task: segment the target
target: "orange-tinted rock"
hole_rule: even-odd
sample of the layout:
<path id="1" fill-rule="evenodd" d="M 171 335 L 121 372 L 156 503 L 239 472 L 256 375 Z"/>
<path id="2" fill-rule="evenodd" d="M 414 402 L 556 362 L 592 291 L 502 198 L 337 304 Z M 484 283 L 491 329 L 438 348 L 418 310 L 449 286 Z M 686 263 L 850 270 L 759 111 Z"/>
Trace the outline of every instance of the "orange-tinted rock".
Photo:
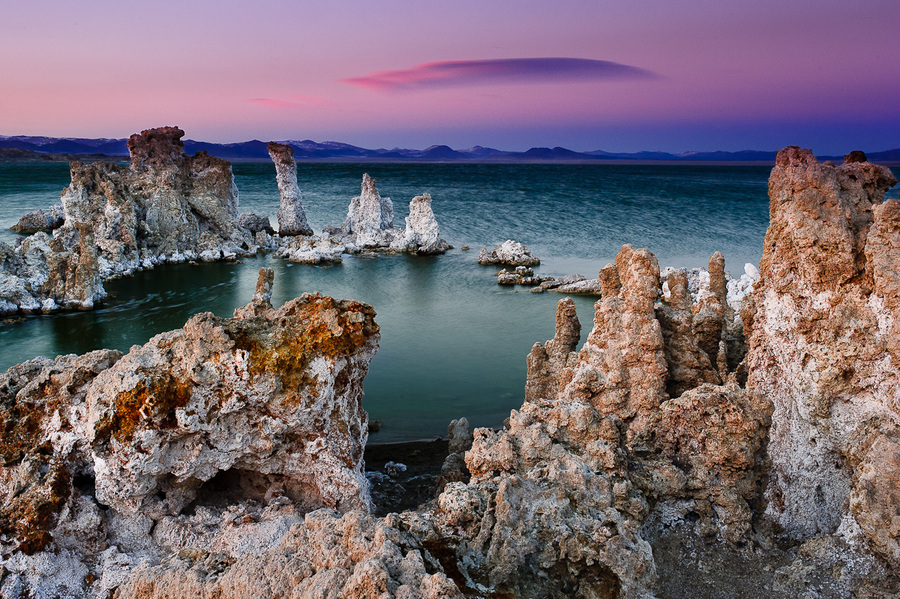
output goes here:
<path id="1" fill-rule="evenodd" d="M 527 357 L 527 371 L 525 387 L 525 401 L 536 401 L 540 399 L 555 398 L 560 387 L 564 386 L 571 378 L 571 369 L 577 358 L 576 349 L 580 339 L 581 326 L 578 320 L 575 304 L 569 297 L 559 301 L 557 305 L 555 337 L 543 344 L 536 343 Z"/>
<path id="2" fill-rule="evenodd" d="M 94 381 L 87 399 L 98 499 L 124 513 L 159 510 L 176 515 L 194 498 L 199 484 L 230 468 L 277 475 L 278 485 L 294 479 L 291 500 L 305 508 L 332 507 L 343 510 L 369 507 L 368 486 L 361 471 L 363 447 L 367 436 L 367 417 L 361 406 L 362 379 L 376 348 L 378 333 L 371 308 L 363 304 L 307 294 L 280 307 L 245 312 L 241 319 L 221 319 L 207 313 L 192 317 L 182 330 L 157 335 L 144 347 L 136 348 Z M 265 290 L 265 271 L 260 282 Z"/>
<path id="3" fill-rule="evenodd" d="M 866 162 L 851 154 L 844 165 L 819 164 L 810 151 L 791 146 L 780 152 L 770 178 L 770 223 L 761 264 L 761 278 L 754 293 L 753 331 L 747 361 L 749 369 L 748 390 L 772 400 L 774 407 L 769 447 L 772 464 L 767 492 L 768 512 L 789 534 L 801 539 L 836 532 L 851 511 L 860 521 L 860 505 L 865 503 L 858 484 L 878 477 L 879 468 L 884 468 L 887 481 L 893 461 L 885 454 L 876 459 L 854 449 L 854 440 L 869 420 L 878 419 L 898 426 L 900 413 L 896 390 L 900 384 L 896 328 L 900 287 L 896 272 L 900 243 L 896 201 L 883 202 L 885 191 L 897 181 L 887 168 Z M 888 558 L 891 525 L 883 517 L 892 507 L 862 516 L 864 532 L 875 549 Z M 897 496 L 886 490 L 876 492 L 881 502 L 895 503 Z M 882 453 L 895 445 L 876 444 Z"/>
<path id="4" fill-rule="evenodd" d="M 667 371 L 661 325 L 655 315 L 654 304 L 660 293 L 658 264 L 654 255 L 645 249 L 636 250 L 626 244 L 615 259 L 614 274 L 608 266 L 599 274 L 604 286 L 604 294 L 596 309 L 593 328 L 579 354 L 571 379 L 559 393 L 560 398 L 578 400 L 593 406 L 601 415 L 618 417 L 628 425 L 630 435 L 643 429 L 649 417 L 667 397 L 665 386 Z"/>
<path id="5" fill-rule="evenodd" d="M 158 563 L 162 558 L 183 551 L 224 553 L 227 564 L 273 547 L 309 511 L 328 506 L 340 512 L 370 508 L 368 485 L 362 471 L 368 419 L 361 405 L 363 379 L 380 337 L 371 306 L 309 293 L 276 309 L 271 306 L 272 271 L 263 269 L 252 301 L 229 320 L 208 313 L 196 315 L 180 330 L 161 334 L 125 355 L 110 351 L 25 362 L 0 377 L 0 547 L 6 560 L 2 592 L 40 597 L 108 595 L 139 562 Z M 452 594 L 453 584 L 446 580 L 439 585 Z"/>

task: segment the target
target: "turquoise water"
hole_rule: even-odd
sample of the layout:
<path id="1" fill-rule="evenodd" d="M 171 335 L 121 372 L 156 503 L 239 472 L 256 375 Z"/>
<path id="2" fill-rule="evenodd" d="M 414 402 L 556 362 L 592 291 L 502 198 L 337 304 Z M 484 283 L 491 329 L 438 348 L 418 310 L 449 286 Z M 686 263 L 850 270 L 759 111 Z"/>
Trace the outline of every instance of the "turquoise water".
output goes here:
<path id="1" fill-rule="evenodd" d="M 365 171 L 375 177 L 380 193 L 393 198 L 396 225 L 401 227 L 411 197 L 428 191 L 444 237 L 458 248 L 440 257 L 382 256 L 376 258 L 348 257 L 340 264 L 325 267 L 290 264 L 265 255 L 235 263 L 169 266 L 106 284 L 112 299 L 94 312 L 31 317 L 0 323 L 0 369 L 38 355 L 80 353 L 101 347 L 127 348 L 147 341 L 153 334 L 179 327 L 194 313 L 207 310 L 226 317 L 251 298 L 260 266 L 272 266 L 276 271 L 273 301 L 278 304 L 309 290 L 373 304 L 382 333 L 381 347 L 366 377 L 364 406 L 383 426 L 371 441 L 416 440 L 444 434 L 449 420 L 465 415 L 477 426 L 497 426 L 524 398 L 525 357 L 533 343 L 552 337 L 557 293 L 533 294 L 497 286 L 493 276 L 499 269 L 476 265 L 477 251 L 510 238 L 526 243 L 543 262 L 537 270 L 543 274 L 579 273 L 593 277 L 627 243 L 652 249 L 663 266 L 704 266 L 714 250 L 724 251 L 728 270 L 740 275 L 745 261 L 758 264 L 768 220 L 767 167 L 729 166 L 385 164 L 299 164 L 298 177 L 308 218 L 315 230 L 340 223 Z M 24 212 L 55 203 L 68 180 L 68 165 L 56 163 L 0 163 L 0 225 L 6 230 Z M 266 163 L 234 164 L 241 207 L 273 218 L 279 203 L 273 165 Z M 593 299 L 575 297 L 585 336 L 591 325 Z M 11 243 L 17 235 L 4 230 L 0 239 Z"/>

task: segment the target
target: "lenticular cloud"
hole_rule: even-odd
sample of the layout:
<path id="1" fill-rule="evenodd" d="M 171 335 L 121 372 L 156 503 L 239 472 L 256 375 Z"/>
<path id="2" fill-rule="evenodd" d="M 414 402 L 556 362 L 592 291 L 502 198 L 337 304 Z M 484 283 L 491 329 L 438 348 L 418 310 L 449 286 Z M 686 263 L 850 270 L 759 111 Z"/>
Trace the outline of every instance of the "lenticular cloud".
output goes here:
<path id="1" fill-rule="evenodd" d="M 387 91 L 417 90 L 426 88 L 504 83 L 546 83 L 568 81 L 586 81 L 652 78 L 654 74 L 644 69 L 608 61 L 578 58 L 558 58 L 547 57 L 485 60 L 430 62 L 400 70 L 383 71 L 341 80 L 346 83 L 366 88 Z"/>

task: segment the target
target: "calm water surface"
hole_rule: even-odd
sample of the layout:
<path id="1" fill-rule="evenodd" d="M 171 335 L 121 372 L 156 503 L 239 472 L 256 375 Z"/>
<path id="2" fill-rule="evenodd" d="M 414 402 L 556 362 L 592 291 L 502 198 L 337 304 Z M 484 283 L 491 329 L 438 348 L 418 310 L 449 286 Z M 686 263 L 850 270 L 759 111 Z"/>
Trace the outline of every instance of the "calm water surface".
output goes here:
<path id="1" fill-rule="evenodd" d="M 342 264 L 327 266 L 295 265 L 265 255 L 235 263 L 169 266 L 105 284 L 112 299 L 94 312 L 32 317 L 0 324 L 0 369 L 36 356 L 84 352 L 105 346 L 125 351 L 160 332 L 180 327 L 192 314 L 207 310 L 225 317 L 252 297 L 258 269 L 266 265 L 276 270 L 273 302 L 278 304 L 309 291 L 367 302 L 375 307 L 383 339 L 366 379 L 364 404 L 372 419 L 381 420 L 382 430 L 371 438 L 372 442 L 427 438 L 443 434 L 450 419 L 465 415 L 477 426 L 495 426 L 522 403 L 526 356 L 533 343 L 552 337 L 557 293 L 534 294 L 497 286 L 493 276 L 498 269 L 476 265 L 477 250 L 512 238 L 527 244 L 542 261 L 541 274 L 579 273 L 593 277 L 627 243 L 652 249 L 663 266 L 704 266 L 714 250 L 724 251 L 728 269 L 739 275 L 745 262 L 758 263 L 768 219 L 767 179 L 770 167 L 726 166 L 381 164 L 299 164 L 298 177 L 308 218 L 314 230 L 340 223 L 365 171 L 375 177 L 380 194 L 393 198 L 396 226 L 402 226 L 411 197 L 428 191 L 444 237 L 458 248 L 441 257 L 381 256 L 376 258 L 346 257 Z M 23 212 L 55 204 L 68 181 L 68 166 L 60 163 L 0 163 L 0 240 L 13 243 L 17 235 L 6 230 Z M 270 216 L 274 225 L 279 199 L 271 163 L 240 163 L 233 165 L 242 210 Z M 585 336 L 591 325 L 593 299 L 575 297 Z"/>

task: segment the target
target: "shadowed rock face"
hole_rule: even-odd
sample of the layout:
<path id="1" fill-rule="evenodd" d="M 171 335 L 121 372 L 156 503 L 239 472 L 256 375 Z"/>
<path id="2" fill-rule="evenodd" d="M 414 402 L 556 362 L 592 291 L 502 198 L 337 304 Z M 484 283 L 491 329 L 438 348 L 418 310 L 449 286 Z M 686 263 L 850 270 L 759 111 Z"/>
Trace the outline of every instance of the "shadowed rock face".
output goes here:
<path id="1" fill-rule="evenodd" d="M 16 224 L 11 227 L 11 230 L 21 234 L 30 235 L 40 231 L 50 234 L 54 229 L 63 225 L 65 219 L 63 210 L 61 205 L 54 205 L 46 213 L 42 210 L 38 210 L 30 212 L 22 216 Z"/>
<path id="2" fill-rule="evenodd" d="M 280 236 L 312 235 L 313 232 L 307 221 L 302 204 L 302 194 L 297 183 L 297 168 L 293 148 L 289 145 L 269 142 L 267 147 L 270 156 L 276 168 L 276 178 L 280 194 L 280 206 L 277 213 L 278 227 L 278 232 Z"/>
<path id="3" fill-rule="evenodd" d="M 819 164 L 810 151 L 791 146 L 780 152 L 770 178 L 770 225 L 765 240 L 748 363 L 750 370 L 748 387 L 770 399 L 775 404 L 769 445 L 773 463 L 767 493 L 768 511 L 789 533 L 803 539 L 859 525 L 872 546 L 897 567 L 899 530 L 879 513 L 900 509 L 896 459 L 884 459 L 896 449 L 900 411 L 896 390 L 900 381 L 900 349 L 897 323 L 900 316 L 900 282 L 897 276 L 900 241 L 900 210 L 895 199 L 884 201 L 885 190 L 897 182 L 889 170 L 851 154 L 845 165 Z M 878 510 L 860 508 L 883 502 Z M 856 520 L 848 520 L 848 505 Z"/>

